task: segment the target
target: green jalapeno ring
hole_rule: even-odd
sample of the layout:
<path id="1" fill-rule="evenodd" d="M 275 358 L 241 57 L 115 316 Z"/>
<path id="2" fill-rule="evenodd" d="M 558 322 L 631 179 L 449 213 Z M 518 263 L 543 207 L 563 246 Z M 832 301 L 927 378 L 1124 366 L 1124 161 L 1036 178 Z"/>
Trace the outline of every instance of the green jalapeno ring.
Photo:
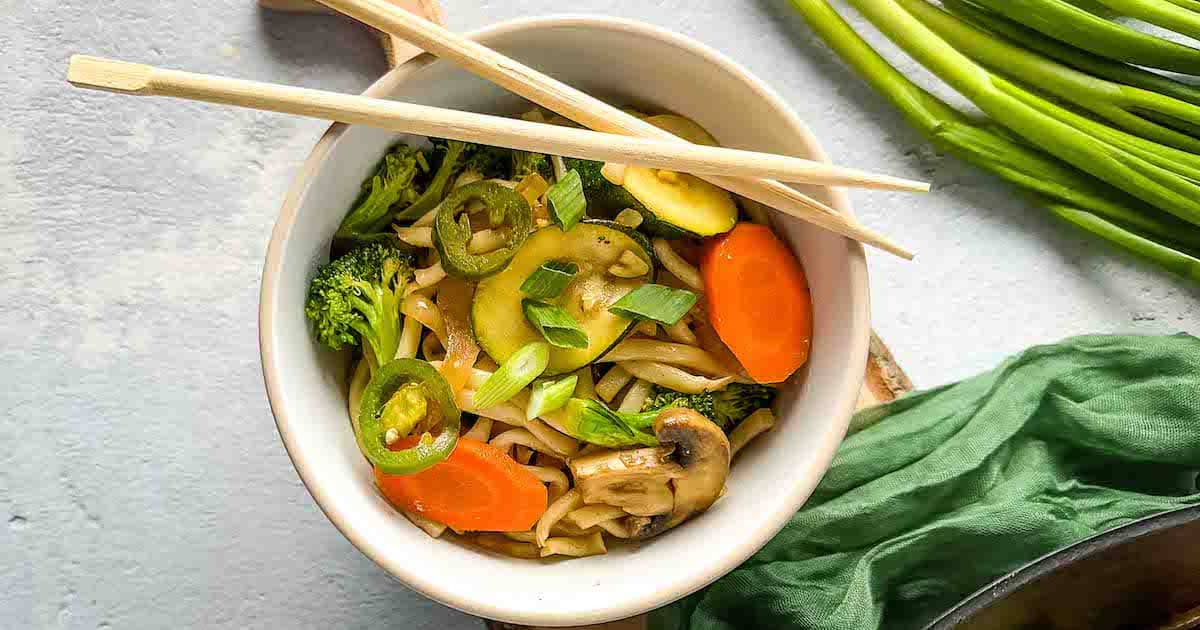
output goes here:
<path id="1" fill-rule="evenodd" d="M 426 469 L 448 458 L 457 444 L 461 425 L 461 414 L 450 386 L 440 372 L 428 362 L 417 359 L 401 358 L 389 362 L 377 371 L 363 393 L 358 416 L 359 428 L 358 442 L 361 451 L 371 464 L 385 474 L 412 474 Z M 417 383 L 422 386 L 429 400 L 436 403 L 441 414 L 442 431 L 436 438 L 430 439 L 426 435 L 413 447 L 398 451 L 389 450 L 385 442 L 386 429 L 380 417 L 384 407 L 398 389 L 409 383 Z"/>
<path id="2" fill-rule="evenodd" d="M 478 280 L 502 271 L 508 264 L 532 231 L 532 211 L 528 203 L 519 193 L 494 182 L 479 181 L 454 189 L 437 207 L 433 233 L 433 240 L 439 254 L 442 266 L 447 274 L 472 280 Z M 506 223 L 510 228 L 504 247 L 485 254 L 470 254 L 467 249 L 472 233 L 465 216 L 460 220 L 456 218 L 459 213 L 469 202 L 476 200 L 482 201 L 494 224 Z"/>

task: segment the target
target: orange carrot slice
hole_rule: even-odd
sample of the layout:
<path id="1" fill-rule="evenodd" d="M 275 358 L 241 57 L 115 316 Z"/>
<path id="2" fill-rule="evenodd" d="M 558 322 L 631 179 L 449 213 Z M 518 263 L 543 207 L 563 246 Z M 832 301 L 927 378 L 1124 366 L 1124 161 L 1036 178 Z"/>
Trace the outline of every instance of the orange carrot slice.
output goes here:
<path id="1" fill-rule="evenodd" d="M 753 379 L 763 384 L 784 381 L 808 360 L 812 331 L 812 309 L 810 292 L 802 266 L 786 245 L 766 226 L 743 222 L 736 225 L 733 230 L 708 241 L 701 259 L 701 270 L 705 287 L 706 307 L 713 328 Z"/>
<path id="2" fill-rule="evenodd" d="M 417 513 L 461 531 L 521 531 L 530 529 L 547 508 L 547 490 L 541 481 L 498 448 L 473 439 L 460 438 L 454 452 L 444 461 L 416 474 L 390 475 L 375 470 L 376 482 L 386 498 L 396 506 Z M 390 448 L 397 450 L 414 447 L 419 436 L 411 436 L 395 442 Z"/>

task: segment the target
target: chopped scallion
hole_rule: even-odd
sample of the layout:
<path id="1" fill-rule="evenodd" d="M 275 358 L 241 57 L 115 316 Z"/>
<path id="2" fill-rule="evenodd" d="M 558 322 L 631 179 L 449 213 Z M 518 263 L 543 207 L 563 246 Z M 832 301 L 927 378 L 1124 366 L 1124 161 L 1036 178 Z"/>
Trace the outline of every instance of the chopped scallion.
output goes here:
<path id="1" fill-rule="evenodd" d="M 655 284 L 645 284 L 624 296 L 610 307 L 610 311 L 626 318 L 637 320 L 651 320 L 668 325 L 674 325 L 693 307 L 698 299 L 697 294 L 687 290 L 673 288 Z"/>
<path id="2" fill-rule="evenodd" d="M 582 349 L 588 347 L 588 337 L 586 333 L 566 310 L 559 306 L 531 299 L 522 299 L 522 308 L 527 319 L 546 339 L 550 344 L 557 347 Z"/>
<path id="3" fill-rule="evenodd" d="M 529 421 L 546 414 L 557 410 L 563 407 L 573 395 L 579 379 L 577 375 L 571 374 L 559 380 L 548 379 L 537 382 L 533 385 L 526 416 Z"/>
<path id="4" fill-rule="evenodd" d="M 613 448 L 621 448 L 631 446 L 654 446 L 659 443 L 651 428 L 658 411 L 642 413 L 621 413 L 612 410 L 600 401 L 576 398 L 571 398 L 566 405 L 566 411 L 561 420 L 562 429 L 572 436 L 588 443 Z"/>
<path id="5" fill-rule="evenodd" d="M 552 219 L 565 231 L 571 230 L 584 216 L 587 203 L 584 195 L 581 178 L 576 170 L 572 169 L 550 187 L 546 194 L 548 205 Z"/>
<path id="6" fill-rule="evenodd" d="M 551 260 L 544 263 L 528 276 L 521 286 L 520 291 L 531 298 L 540 299 L 549 299 L 557 297 L 566 287 L 578 272 L 578 266 L 572 262 Z"/>
<path id="7" fill-rule="evenodd" d="M 550 346 L 542 342 L 533 342 L 524 346 L 511 355 L 475 392 L 473 403 L 477 409 L 484 409 L 509 400 L 518 392 L 533 381 L 544 372 L 549 362 Z"/>

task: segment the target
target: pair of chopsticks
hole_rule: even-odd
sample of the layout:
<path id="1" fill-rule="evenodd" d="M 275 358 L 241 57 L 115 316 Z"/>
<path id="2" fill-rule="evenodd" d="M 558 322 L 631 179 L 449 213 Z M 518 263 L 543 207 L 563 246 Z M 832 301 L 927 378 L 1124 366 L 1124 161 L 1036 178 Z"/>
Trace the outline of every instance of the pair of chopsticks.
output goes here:
<path id="1" fill-rule="evenodd" d="M 407 133 L 494 145 L 523 150 L 691 173 L 725 189 L 837 233 L 910 260 L 913 254 L 833 209 L 775 180 L 905 191 L 928 191 L 928 184 L 792 157 L 690 144 L 665 131 L 489 49 L 382 0 L 319 0 L 323 4 L 459 65 L 546 108 L 597 131 L 591 131 L 379 99 L 170 70 L 143 65 L 79 55 L 71 57 L 67 78 L 73 85 L 127 94 L 169 96 L 365 125 Z"/>

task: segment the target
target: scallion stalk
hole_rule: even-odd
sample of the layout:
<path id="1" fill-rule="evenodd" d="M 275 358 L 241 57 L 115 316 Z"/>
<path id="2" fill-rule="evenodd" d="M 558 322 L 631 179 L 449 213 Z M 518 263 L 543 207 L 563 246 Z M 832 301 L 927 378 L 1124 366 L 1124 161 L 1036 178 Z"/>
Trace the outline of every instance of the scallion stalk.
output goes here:
<path id="1" fill-rule="evenodd" d="M 1046 202 L 1083 210 L 1105 218 L 1117 229 L 1121 226 L 1160 241 L 1164 247 L 1174 242 L 1200 251 L 1200 229 L 1161 211 L 1028 145 L 996 124 L 969 118 L 905 77 L 874 50 L 823 0 L 791 0 L 793 4 L 813 30 L 872 87 L 891 102 L 913 126 L 929 137 L 938 149 L 990 171 L 1011 182 L 1040 194 Z M 1122 247 L 1137 248 L 1141 243 L 1137 239 L 1112 240 Z M 1161 264 L 1161 259 L 1134 251 Z"/>
<path id="2" fill-rule="evenodd" d="M 556 261 L 552 260 L 544 263 L 528 276 L 521 286 L 520 291 L 524 294 L 535 299 L 549 299 L 558 297 L 578 272 L 577 264 L 567 261 Z"/>
<path id="3" fill-rule="evenodd" d="M 942 6 L 948 11 L 961 19 L 1029 49 L 1100 78 L 1126 85 L 1152 91 L 1200 106 L 1200 88 L 1129 64 L 1094 55 L 1075 47 L 1063 43 L 980 7 L 969 0 L 942 0 Z M 1198 0 L 1185 0 L 1194 2 L 1200 7 Z M 1159 120 L 1168 124 L 1172 122 Z"/>
<path id="4" fill-rule="evenodd" d="M 652 320 L 669 326 L 677 323 L 695 304 L 698 299 L 697 294 L 687 290 L 673 288 L 655 284 L 647 284 L 638 287 L 609 307 L 609 311 L 627 318 L 637 320 Z"/>
<path id="5" fill-rule="evenodd" d="M 587 334 L 566 310 L 556 305 L 526 298 L 522 300 L 522 308 L 526 318 L 533 327 L 538 330 L 549 343 L 557 347 L 582 349 L 588 347 L 589 341 Z"/>
<path id="6" fill-rule="evenodd" d="M 850 0 L 850 3 L 898 45 L 919 62 L 969 99 L 996 121 L 1028 142 L 1153 205 L 1193 223 L 1200 223 L 1200 182 L 1157 165 L 1122 147 L 1114 146 L 1044 111 L 1055 106 L 1027 93 L 1012 83 L 990 73 L 945 42 L 892 0 Z M 792 2 L 804 11 L 817 2 Z M 1035 107 L 1029 102 L 1036 100 L 1044 107 Z"/>
<path id="7" fill-rule="evenodd" d="M 571 230 L 584 216 L 587 204 L 582 185 L 582 181 L 578 172 L 572 169 L 552 185 L 546 194 L 548 205 L 552 219 L 565 231 Z"/>
<path id="8" fill-rule="evenodd" d="M 1200 50 L 1131 29 L 1064 0 L 972 0 L 977 4 L 1061 41 L 1101 56 L 1140 65 L 1189 74 L 1200 74 Z"/>
<path id="9" fill-rule="evenodd" d="M 1200 283 L 1200 259 L 1138 235 L 1122 228 L 1092 213 L 1060 204 L 1051 203 L 1046 206 L 1054 215 L 1067 222 L 1106 240 L 1180 276 Z"/>
<path id="10" fill-rule="evenodd" d="M 1189 125 L 1200 126 L 1200 107 L 1158 93 L 1119 84 L 1089 75 L 995 37 L 923 0 L 896 0 L 903 8 L 951 45 L 976 61 L 1022 84 L 1029 85 L 1072 103 L 1144 138 L 1195 153 L 1200 151 L 1200 140 L 1144 117 L 1143 113 L 1180 121 Z"/>
<path id="11" fill-rule="evenodd" d="M 535 382 L 532 388 L 528 406 L 526 412 L 527 420 L 532 420 L 564 407 L 573 395 L 579 379 L 577 375 L 571 374 L 560 379 L 548 379 Z"/>
<path id="12" fill-rule="evenodd" d="M 473 402 L 476 409 L 485 409 L 506 401 L 510 399 L 544 372 L 549 362 L 550 346 L 543 342 L 532 342 L 515 351 L 475 392 Z"/>
<path id="13" fill-rule="evenodd" d="M 1200 37 L 1200 14 L 1183 7 L 1164 0 L 1093 0 L 1122 15 L 1138 19 L 1148 23 L 1157 25 L 1187 36 L 1194 38 Z"/>

